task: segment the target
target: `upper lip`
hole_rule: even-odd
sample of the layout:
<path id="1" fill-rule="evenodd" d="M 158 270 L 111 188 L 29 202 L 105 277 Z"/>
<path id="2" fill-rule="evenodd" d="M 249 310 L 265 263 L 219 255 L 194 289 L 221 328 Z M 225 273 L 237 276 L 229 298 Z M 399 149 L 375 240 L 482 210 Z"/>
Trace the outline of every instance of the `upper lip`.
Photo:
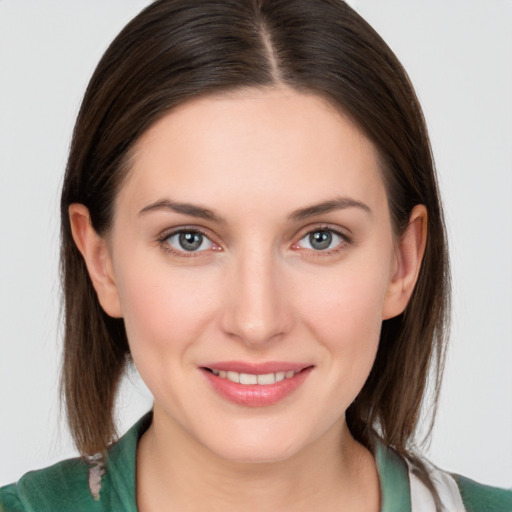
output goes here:
<path id="1" fill-rule="evenodd" d="M 201 367 L 211 369 L 258 375 L 280 372 L 294 371 L 296 373 L 313 365 L 306 363 L 272 361 L 257 363 L 238 361 L 220 361 L 201 365 Z"/>

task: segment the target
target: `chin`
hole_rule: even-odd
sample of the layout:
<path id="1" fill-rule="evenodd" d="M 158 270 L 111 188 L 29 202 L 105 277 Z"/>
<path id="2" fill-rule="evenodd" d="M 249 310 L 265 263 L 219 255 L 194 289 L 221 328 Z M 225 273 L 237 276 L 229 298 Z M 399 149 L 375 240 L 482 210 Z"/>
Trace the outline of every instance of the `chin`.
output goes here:
<path id="1" fill-rule="evenodd" d="M 203 439 L 202 445 L 219 458 L 235 463 L 268 463 L 279 462 L 290 458 L 299 453 L 310 441 L 305 433 L 297 432 L 297 429 L 275 429 L 275 424 L 266 427 L 253 425 L 249 429 L 239 425 L 227 427 L 213 436 L 211 430 L 208 437 Z M 295 435 L 290 435 L 291 431 Z"/>
<path id="2" fill-rule="evenodd" d="M 280 462 L 291 458 L 300 450 L 294 446 L 289 446 L 261 445 L 263 444 L 251 445 L 234 443 L 229 446 L 223 445 L 221 449 L 215 451 L 215 447 L 212 447 L 215 454 L 220 458 L 233 463 L 246 464 L 268 464 Z"/>

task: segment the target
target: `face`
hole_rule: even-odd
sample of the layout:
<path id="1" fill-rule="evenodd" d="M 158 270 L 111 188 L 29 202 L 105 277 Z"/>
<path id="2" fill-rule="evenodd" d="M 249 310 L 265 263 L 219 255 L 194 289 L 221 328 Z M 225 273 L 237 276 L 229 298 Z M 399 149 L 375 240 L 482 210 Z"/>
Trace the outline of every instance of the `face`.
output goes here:
<path id="1" fill-rule="evenodd" d="M 363 386 L 375 359 L 382 320 L 397 313 L 392 291 L 400 263 L 390 220 L 388 203 L 375 148 L 350 121 L 321 98 L 285 89 L 253 90 L 191 101 L 161 119 L 137 143 L 132 168 L 116 199 L 114 220 L 108 239 L 110 267 L 119 302 L 108 313 L 123 316 L 135 365 L 155 398 L 155 416 L 189 440 L 226 459 L 242 461 L 271 461 L 289 457 L 344 425 L 344 413 Z"/>

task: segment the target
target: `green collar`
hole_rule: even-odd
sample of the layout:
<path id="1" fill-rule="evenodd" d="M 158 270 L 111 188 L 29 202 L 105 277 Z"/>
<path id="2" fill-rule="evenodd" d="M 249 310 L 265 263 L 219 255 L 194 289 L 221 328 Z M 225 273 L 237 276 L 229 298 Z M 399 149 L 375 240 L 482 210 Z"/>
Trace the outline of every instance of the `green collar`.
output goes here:
<path id="1" fill-rule="evenodd" d="M 378 440 L 374 441 L 374 451 L 379 475 L 381 494 L 381 512 L 411 512 L 411 501 L 408 469 L 405 461 L 392 449 L 388 447 Z"/>
<path id="2" fill-rule="evenodd" d="M 111 480 L 104 486 L 110 490 L 110 505 L 112 510 L 122 510 L 125 512 L 138 512 L 136 498 L 136 456 L 138 441 L 149 427 L 152 420 L 152 411 L 150 411 L 136 422 L 121 438 L 118 442 L 111 447 L 108 454 L 105 479 Z"/>
<path id="3" fill-rule="evenodd" d="M 149 412 L 138 421 L 109 451 L 105 478 L 110 480 L 108 487 L 111 493 L 110 502 L 113 510 L 122 510 L 126 512 L 137 512 L 136 499 L 136 457 L 137 445 L 140 438 L 150 425 L 153 413 Z M 377 439 L 374 444 L 374 450 L 380 482 L 381 496 L 381 512 L 411 512 L 411 500 L 407 465 L 403 459 L 393 450 L 387 447 Z"/>

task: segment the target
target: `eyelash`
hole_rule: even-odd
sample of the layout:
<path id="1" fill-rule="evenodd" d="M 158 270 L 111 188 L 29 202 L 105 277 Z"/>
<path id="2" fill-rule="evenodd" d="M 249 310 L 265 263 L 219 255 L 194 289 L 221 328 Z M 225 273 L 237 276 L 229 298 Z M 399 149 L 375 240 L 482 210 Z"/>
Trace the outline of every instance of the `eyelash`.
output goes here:
<path id="1" fill-rule="evenodd" d="M 305 232 L 298 241 L 293 244 L 291 248 L 298 250 L 307 250 L 309 254 L 315 257 L 320 257 L 333 256 L 337 254 L 353 243 L 350 237 L 343 233 L 324 224 L 323 226 L 317 226 Z M 303 248 L 299 246 L 300 242 L 310 237 L 315 233 L 319 233 L 320 232 L 328 233 L 337 237 L 339 237 L 340 240 L 334 248 L 321 250 L 312 248 Z"/>
<path id="2" fill-rule="evenodd" d="M 216 248 L 213 249 L 216 253 L 222 249 L 216 243 L 212 241 L 210 236 L 200 229 L 195 227 L 193 228 L 188 228 L 184 227 L 170 232 L 166 232 L 157 239 L 157 241 L 164 251 L 178 257 L 185 258 L 196 257 L 201 256 L 204 250 L 198 251 L 189 251 L 177 249 L 171 246 L 169 242 L 170 238 L 184 234 L 188 234 L 199 235 L 203 237 L 201 244 L 206 240 Z"/>
<path id="3" fill-rule="evenodd" d="M 314 256 L 332 256 L 337 254 L 348 246 L 352 244 L 352 240 L 348 236 L 333 228 L 328 226 L 318 226 L 305 232 L 291 247 L 294 250 L 304 250 Z M 211 250 L 218 252 L 222 251 L 221 247 L 210 239 L 212 238 L 202 230 L 196 227 L 190 228 L 185 227 L 162 234 L 157 240 L 157 242 L 165 252 L 181 258 L 199 257 L 209 249 L 188 251 L 184 249 L 177 249 L 171 246 L 169 242 L 170 238 L 185 234 L 200 235 L 203 239 L 201 243 L 202 246 L 205 240 L 214 246 Z M 299 246 L 300 242 L 314 234 L 314 233 L 325 232 L 340 238 L 338 243 L 333 249 L 324 249 L 304 248 Z"/>

